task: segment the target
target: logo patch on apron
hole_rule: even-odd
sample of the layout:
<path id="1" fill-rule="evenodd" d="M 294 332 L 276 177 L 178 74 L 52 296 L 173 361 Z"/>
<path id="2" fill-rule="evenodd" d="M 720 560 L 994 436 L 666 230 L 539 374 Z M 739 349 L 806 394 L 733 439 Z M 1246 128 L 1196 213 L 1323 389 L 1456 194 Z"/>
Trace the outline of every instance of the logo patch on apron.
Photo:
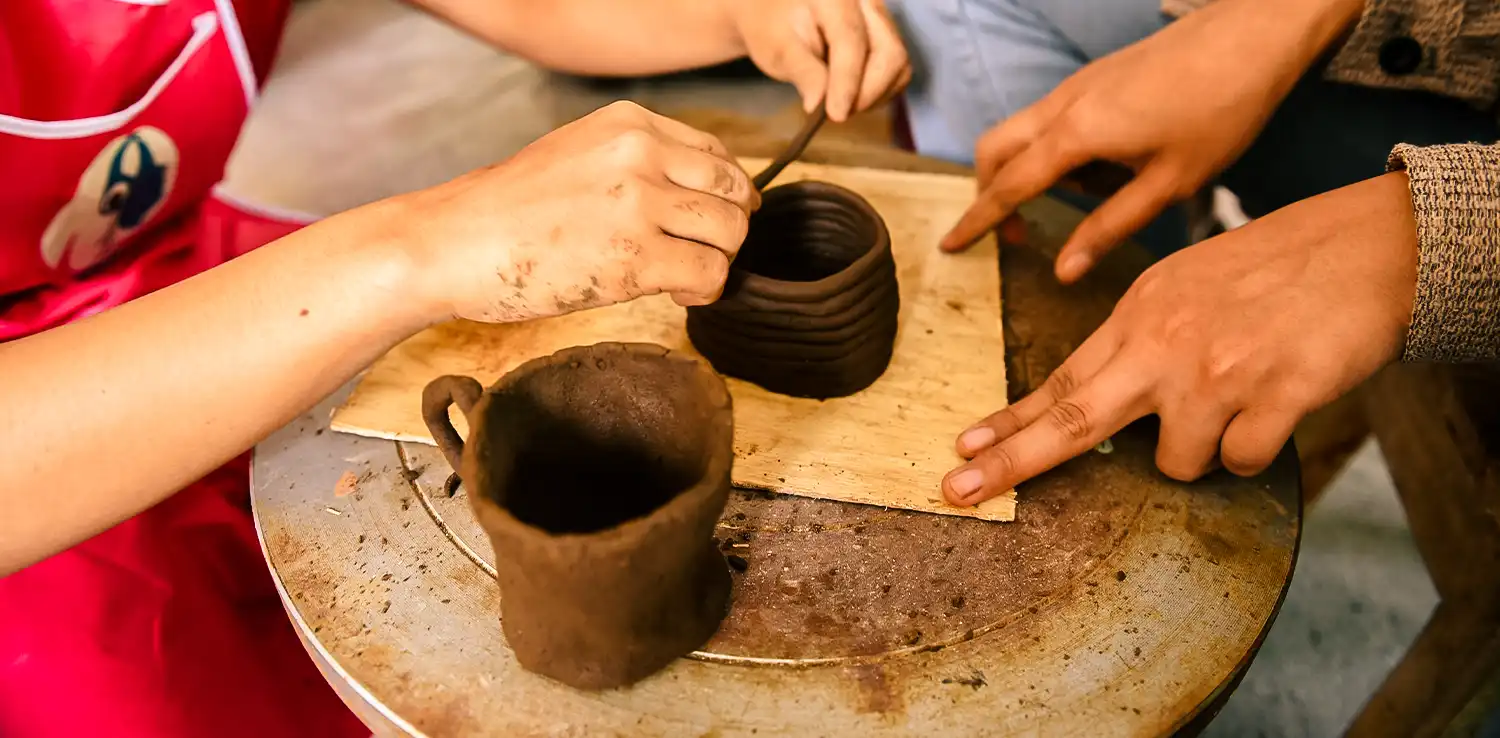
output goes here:
<path id="1" fill-rule="evenodd" d="M 144 126 L 110 141 L 85 170 L 71 199 L 55 216 L 43 234 L 41 244 L 42 257 L 50 268 L 58 268 L 66 257 L 69 270 L 80 271 L 99 263 L 115 251 L 122 241 L 145 225 L 167 200 L 173 186 L 179 162 L 178 148 L 167 134 L 154 127 Z"/>

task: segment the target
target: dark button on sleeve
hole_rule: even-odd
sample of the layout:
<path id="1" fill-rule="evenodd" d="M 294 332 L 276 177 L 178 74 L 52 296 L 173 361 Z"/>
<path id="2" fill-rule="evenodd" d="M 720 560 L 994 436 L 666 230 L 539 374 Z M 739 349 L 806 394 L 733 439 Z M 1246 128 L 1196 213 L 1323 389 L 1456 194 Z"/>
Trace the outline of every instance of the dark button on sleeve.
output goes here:
<path id="1" fill-rule="evenodd" d="M 1424 54 L 1424 49 L 1418 41 L 1408 36 L 1398 36 L 1385 41 L 1380 47 L 1378 57 L 1381 68 L 1390 76 L 1404 76 L 1416 71 L 1420 65 Z"/>

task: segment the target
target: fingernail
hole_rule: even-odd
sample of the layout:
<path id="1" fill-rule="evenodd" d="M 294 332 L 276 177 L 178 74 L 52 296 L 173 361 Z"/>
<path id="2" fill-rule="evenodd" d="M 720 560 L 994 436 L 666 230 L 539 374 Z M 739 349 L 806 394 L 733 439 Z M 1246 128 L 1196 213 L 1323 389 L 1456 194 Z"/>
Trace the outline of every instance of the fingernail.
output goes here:
<path id="1" fill-rule="evenodd" d="M 1090 268 L 1092 261 L 1087 255 L 1081 254 L 1074 254 L 1064 259 L 1059 266 L 1059 277 L 1065 280 L 1076 279 Z"/>
<path id="2" fill-rule="evenodd" d="M 977 426 L 962 433 L 959 439 L 959 445 L 963 451 L 971 453 L 987 448 L 995 443 L 996 437 L 994 430 L 987 426 Z"/>
<path id="3" fill-rule="evenodd" d="M 964 499 L 972 496 L 978 492 L 983 483 L 983 473 L 978 469 L 969 468 L 954 475 L 949 479 L 949 487 L 959 498 Z"/>

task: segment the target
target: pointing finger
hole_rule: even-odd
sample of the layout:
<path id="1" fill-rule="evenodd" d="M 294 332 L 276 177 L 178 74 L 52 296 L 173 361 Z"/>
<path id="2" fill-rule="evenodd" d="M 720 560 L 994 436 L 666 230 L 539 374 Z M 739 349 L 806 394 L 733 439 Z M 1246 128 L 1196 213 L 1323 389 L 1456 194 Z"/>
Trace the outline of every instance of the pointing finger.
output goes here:
<path id="1" fill-rule="evenodd" d="M 1090 449 L 1128 423 L 1145 414 L 1148 381 L 1132 368 L 1115 361 L 1077 391 L 1049 406 L 1043 414 L 1014 435 L 996 444 L 946 476 L 942 484 L 943 496 L 955 505 L 970 506 L 996 496 Z"/>
<path id="2" fill-rule="evenodd" d="M 1091 158 L 1083 149 L 1075 146 L 1055 134 L 1049 134 L 1027 147 L 999 170 L 992 181 L 939 244 L 945 250 L 954 251 L 966 248 L 1015 211 L 1019 206 L 1043 193 L 1071 170 Z"/>

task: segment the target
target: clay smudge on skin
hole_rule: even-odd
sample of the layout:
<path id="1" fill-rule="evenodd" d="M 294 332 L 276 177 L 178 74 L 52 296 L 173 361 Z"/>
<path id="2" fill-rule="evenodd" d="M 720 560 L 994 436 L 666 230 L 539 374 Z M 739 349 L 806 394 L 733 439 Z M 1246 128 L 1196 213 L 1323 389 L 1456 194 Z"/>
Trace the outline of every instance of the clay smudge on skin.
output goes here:
<path id="1" fill-rule="evenodd" d="M 733 194 L 735 190 L 736 178 L 733 172 L 727 166 L 717 166 L 714 179 L 711 189 L 717 194 L 728 196 Z"/>
<path id="2" fill-rule="evenodd" d="M 618 236 L 611 239 L 611 243 L 614 247 L 627 254 L 633 256 L 637 256 L 641 254 L 643 250 L 641 246 L 630 238 Z"/>

